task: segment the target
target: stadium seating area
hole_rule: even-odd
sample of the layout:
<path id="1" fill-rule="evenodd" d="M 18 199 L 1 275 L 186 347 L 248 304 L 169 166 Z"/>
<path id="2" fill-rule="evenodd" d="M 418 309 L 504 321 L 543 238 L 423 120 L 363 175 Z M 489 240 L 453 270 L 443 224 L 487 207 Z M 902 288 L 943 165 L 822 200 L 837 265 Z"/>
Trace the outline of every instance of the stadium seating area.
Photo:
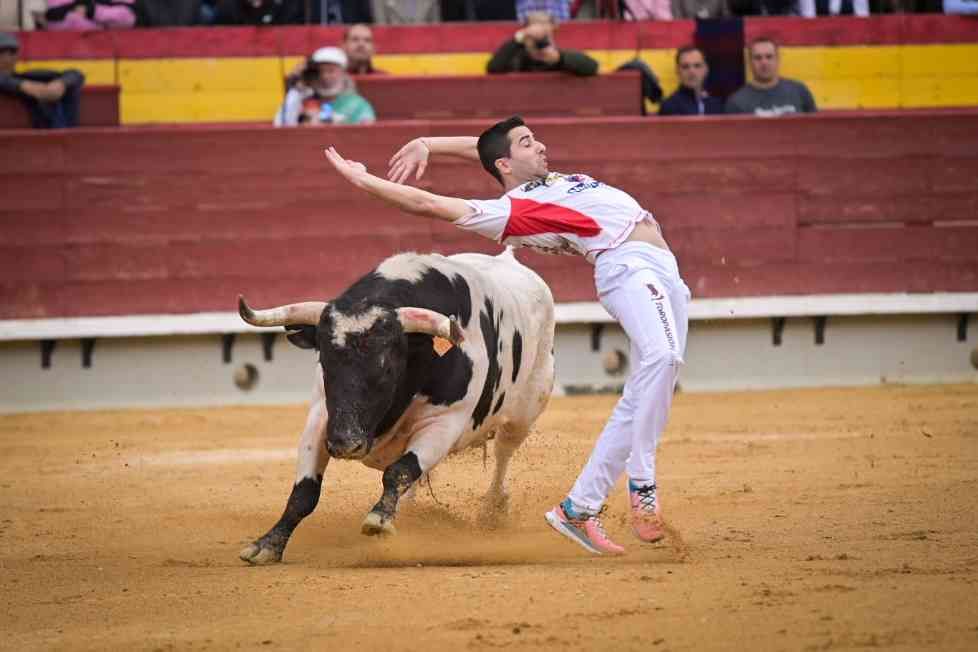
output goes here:
<path id="1" fill-rule="evenodd" d="M 24 67 L 79 68 L 92 84 L 121 85 L 121 119 L 123 124 L 203 122 L 270 121 L 282 98 L 282 78 L 300 59 L 322 45 L 340 42 L 341 27 L 230 28 L 226 27 L 86 32 L 24 32 L 21 57 Z M 867 18 L 841 17 L 813 21 L 795 18 L 751 18 L 744 21 L 745 39 L 770 34 L 782 44 L 782 74 L 806 81 L 822 109 L 871 109 L 978 106 L 978 32 L 974 18 L 942 15 L 892 15 Z M 483 75 L 490 52 L 513 33 L 513 23 L 455 23 L 432 26 L 375 27 L 376 66 L 396 75 Z M 666 22 L 570 22 L 561 28 L 560 45 L 587 51 L 600 62 L 602 72 L 609 72 L 637 54 L 652 67 L 669 93 L 677 86 L 673 60 L 675 49 L 692 41 L 696 23 L 687 20 Z M 486 96 L 506 97 L 508 90 L 505 80 L 486 77 Z"/>

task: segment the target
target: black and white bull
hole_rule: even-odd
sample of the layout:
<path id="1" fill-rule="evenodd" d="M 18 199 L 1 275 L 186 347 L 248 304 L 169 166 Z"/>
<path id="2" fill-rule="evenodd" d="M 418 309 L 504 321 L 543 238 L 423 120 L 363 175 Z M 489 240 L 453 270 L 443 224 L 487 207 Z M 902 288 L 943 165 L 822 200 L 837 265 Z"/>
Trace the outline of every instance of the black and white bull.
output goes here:
<path id="1" fill-rule="evenodd" d="M 314 510 L 320 498 L 324 471 L 331 457 L 356 460 L 383 471 L 383 494 L 362 522 L 363 534 L 391 534 L 399 498 L 421 477 L 449 454 L 495 438 L 495 472 L 486 497 L 490 506 L 504 507 L 507 495 L 504 483 L 508 462 L 547 403 L 553 384 L 554 305 L 550 289 L 537 274 L 519 263 L 508 250 L 498 256 L 463 254 L 451 256 L 408 254 L 392 256 L 330 303 L 310 302 L 254 311 L 241 298 L 238 310 L 245 321 L 256 326 L 285 325 L 292 344 L 318 350 L 317 387 L 299 443 L 296 480 L 281 518 L 268 532 L 240 552 L 242 560 L 257 564 L 281 561 L 287 542 L 300 521 Z"/>

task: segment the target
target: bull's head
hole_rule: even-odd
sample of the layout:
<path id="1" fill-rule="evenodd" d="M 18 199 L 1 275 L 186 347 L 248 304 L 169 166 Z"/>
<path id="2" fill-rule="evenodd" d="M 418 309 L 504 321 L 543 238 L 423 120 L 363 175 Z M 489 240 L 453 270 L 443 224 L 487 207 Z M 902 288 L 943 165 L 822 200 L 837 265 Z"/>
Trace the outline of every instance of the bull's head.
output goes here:
<path id="1" fill-rule="evenodd" d="M 328 417 L 327 449 L 336 458 L 361 459 L 370 452 L 383 420 L 397 400 L 406 401 L 412 397 L 403 395 L 409 354 L 408 334 L 425 334 L 457 344 L 464 339 L 457 321 L 433 310 L 411 307 L 393 308 L 363 303 L 343 312 L 325 302 L 309 302 L 256 311 L 239 298 L 239 313 L 246 322 L 256 326 L 286 326 L 290 341 L 299 346 L 318 348 L 324 376 Z"/>

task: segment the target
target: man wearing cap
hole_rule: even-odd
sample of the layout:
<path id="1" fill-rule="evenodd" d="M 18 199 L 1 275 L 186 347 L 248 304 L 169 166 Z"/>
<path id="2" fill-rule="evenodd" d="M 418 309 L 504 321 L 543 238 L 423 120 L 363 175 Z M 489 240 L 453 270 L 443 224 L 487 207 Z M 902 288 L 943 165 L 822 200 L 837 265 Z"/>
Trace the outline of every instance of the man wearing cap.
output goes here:
<path id="1" fill-rule="evenodd" d="M 274 119 L 275 126 L 315 125 L 320 124 L 368 124 L 376 120 L 375 112 L 367 100 L 356 93 L 354 84 L 347 71 L 347 57 L 341 49 L 334 47 L 325 47 L 316 50 L 308 60 L 298 79 L 289 89 L 281 106 Z"/>
<path id="2" fill-rule="evenodd" d="M 72 69 L 61 72 L 37 69 L 18 73 L 16 69 L 20 46 L 17 37 L 12 34 L 0 32 L 0 92 L 18 97 L 23 101 L 31 116 L 32 123 L 35 128 L 61 128 L 78 126 L 79 98 L 84 81 L 82 72 Z"/>

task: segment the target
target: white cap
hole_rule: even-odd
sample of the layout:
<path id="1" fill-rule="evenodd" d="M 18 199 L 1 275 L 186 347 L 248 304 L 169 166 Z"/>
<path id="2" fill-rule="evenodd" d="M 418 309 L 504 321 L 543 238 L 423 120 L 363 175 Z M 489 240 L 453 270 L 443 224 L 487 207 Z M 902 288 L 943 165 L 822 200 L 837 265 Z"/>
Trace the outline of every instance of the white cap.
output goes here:
<path id="1" fill-rule="evenodd" d="M 321 47 L 312 54 L 311 59 L 314 63 L 332 63 L 338 65 L 344 69 L 347 67 L 347 58 L 345 53 L 340 49 L 336 47 Z"/>

